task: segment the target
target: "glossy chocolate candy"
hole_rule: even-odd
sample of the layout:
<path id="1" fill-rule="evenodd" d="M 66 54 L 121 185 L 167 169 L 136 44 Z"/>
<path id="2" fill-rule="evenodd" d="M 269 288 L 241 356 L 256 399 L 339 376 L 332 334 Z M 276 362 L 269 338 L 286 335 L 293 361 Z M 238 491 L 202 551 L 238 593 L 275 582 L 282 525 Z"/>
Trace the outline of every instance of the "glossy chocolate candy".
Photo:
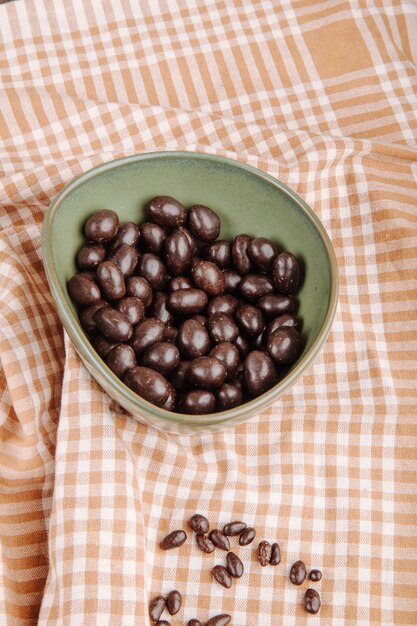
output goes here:
<path id="1" fill-rule="evenodd" d="M 187 219 L 187 215 L 185 207 L 175 199 L 169 196 L 156 196 L 147 205 L 146 209 L 149 219 L 163 227 L 174 228 L 184 225 Z"/>
<path id="2" fill-rule="evenodd" d="M 195 205 L 190 208 L 188 219 L 188 225 L 193 235 L 194 235 L 199 239 L 206 242 L 214 241 L 218 236 L 220 232 L 220 219 L 216 213 L 211 209 L 203 205 Z"/>
<path id="3" fill-rule="evenodd" d="M 124 378 L 124 383 L 135 392 L 146 400 L 158 406 L 162 407 L 167 400 L 171 390 L 171 385 L 163 376 L 154 370 L 147 367 L 137 366 L 127 372 Z"/>
<path id="4" fill-rule="evenodd" d="M 109 241 L 116 235 L 119 225 L 119 219 L 117 213 L 112 210 L 105 209 L 94 213 L 85 223 L 84 230 L 85 235 L 88 240 L 100 243 L 104 243 Z"/>
<path id="5" fill-rule="evenodd" d="M 206 389 L 211 390 L 221 386 L 224 382 L 227 375 L 227 370 L 223 363 L 214 357 L 206 356 L 195 358 L 190 364 L 189 369 L 189 378 L 190 384 L 201 389 Z"/>
<path id="6" fill-rule="evenodd" d="M 100 308 L 94 315 L 94 320 L 99 331 L 108 339 L 115 342 L 123 342 L 129 340 L 132 335 L 133 329 L 127 317 L 121 312 L 109 306 Z"/>
<path id="7" fill-rule="evenodd" d="M 98 282 L 104 298 L 113 301 L 119 300 L 125 296 L 126 290 L 125 280 L 122 272 L 118 266 L 110 260 L 107 260 L 102 262 L 98 265 L 96 270 Z"/>
<path id="8" fill-rule="evenodd" d="M 81 274 L 75 274 L 69 281 L 67 286 L 68 292 L 72 300 L 77 304 L 81 306 L 87 306 L 97 304 L 101 299 L 101 295 L 100 290 L 93 280 Z"/>
<path id="9" fill-rule="evenodd" d="M 81 270 L 94 270 L 100 262 L 104 261 L 106 256 L 106 251 L 103 245 L 97 243 L 91 242 L 83 245 L 79 250 L 76 257 L 76 261 L 78 266 Z"/>
<path id="10" fill-rule="evenodd" d="M 179 328 L 176 343 L 183 358 L 191 360 L 203 356 L 207 355 L 210 350 L 211 344 L 208 332 L 201 323 L 193 319 L 189 319 L 182 323 Z"/>
<path id="11" fill-rule="evenodd" d="M 260 350 L 254 350 L 247 355 L 244 361 L 243 370 L 244 381 L 246 388 L 251 395 L 261 395 L 273 386 L 277 381 L 277 375 L 274 363 L 270 357 Z"/>
<path id="12" fill-rule="evenodd" d="M 173 276 L 180 276 L 187 272 L 191 264 L 192 256 L 191 244 L 183 229 L 176 229 L 167 238 L 164 245 L 164 259 L 167 270 Z"/>
<path id="13" fill-rule="evenodd" d="M 297 360 L 301 353 L 303 345 L 302 337 L 295 328 L 287 327 L 280 327 L 269 336 L 267 344 L 267 348 L 270 355 L 275 362 L 280 365 L 291 365 Z"/>
<path id="14" fill-rule="evenodd" d="M 296 257 L 291 252 L 283 252 L 275 258 L 273 265 L 273 277 L 275 285 L 278 291 L 283 294 L 292 294 L 296 293 L 300 285 L 301 271 L 299 263 Z"/>

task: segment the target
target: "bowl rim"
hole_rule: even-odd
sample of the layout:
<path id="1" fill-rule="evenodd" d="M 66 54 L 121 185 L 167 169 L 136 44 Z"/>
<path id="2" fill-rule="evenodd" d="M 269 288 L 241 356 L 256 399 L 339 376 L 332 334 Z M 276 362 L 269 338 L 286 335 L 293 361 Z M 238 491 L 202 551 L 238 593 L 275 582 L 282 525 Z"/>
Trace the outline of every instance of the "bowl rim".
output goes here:
<path id="1" fill-rule="evenodd" d="M 98 369 L 108 385 L 121 395 L 127 404 L 136 406 L 141 417 L 146 421 L 147 413 L 158 420 L 164 420 L 167 426 L 174 425 L 199 430 L 216 426 L 227 427 L 239 424 L 269 406 L 291 387 L 305 372 L 321 349 L 329 333 L 337 308 L 339 285 L 339 276 L 336 255 L 329 236 L 323 224 L 313 210 L 298 194 L 276 178 L 260 169 L 248 164 L 231 158 L 203 152 L 168 150 L 141 153 L 111 160 L 89 169 L 67 183 L 53 198 L 44 217 L 42 232 L 42 250 L 43 262 L 50 289 L 54 299 L 58 315 L 79 356 L 86 361 L 93 371 Z M 169 158 L 173 157 L 192 158 L 213 161 L 242 169 L 272 185 L 291 198 L 312 223 L 324 246 L 329 260 L 330 288 L 328 308 L 321 327 L 314 342 L 285 377 L 265 393 L 246 403 L 222 412 L 199 415 L 193 415 L 171 412 L 150 403 L 127 387 L 109 368 L 77 328 L 78 322 L 70 309 L 65 305 L 52 253 L 51 234 L 53 220 L 63 201 L 73 190 L 97 175 L 129 163 L 144 160 Z"/>

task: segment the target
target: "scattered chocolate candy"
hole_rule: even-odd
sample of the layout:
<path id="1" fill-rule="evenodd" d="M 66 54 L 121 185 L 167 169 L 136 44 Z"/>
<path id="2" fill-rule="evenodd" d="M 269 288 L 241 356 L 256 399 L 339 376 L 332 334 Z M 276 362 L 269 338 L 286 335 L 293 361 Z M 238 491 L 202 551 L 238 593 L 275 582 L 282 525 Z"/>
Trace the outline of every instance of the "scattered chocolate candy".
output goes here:
<path id="1" fill-rule="evenodd" d="M 307 577 L 307 572 L 305 563 L 301 559 L 292 565 L 289 576 L 291 582 L 295 585 L 301 585 Z"/>
<path id="2" fill-rule="evenodd" d="M 186 533 L 182 530 L 175 530 L 170 533 L 161 541 L 160 545 L 161 549 L 166 550 L 176 548 L 181 546 L 186 541 L 187 537 Z"/>
<path id="3" fill-rule="evenodd" d="M 232 586 L 232 579 L 228 571 L 224 566 L 220 565 L 215 565 L 211 571 L 213 578 L 223 586 L 228 589 Z"/>
<path id="4" fill-rule="evenodd" d="M 242 562 L 236 554 L 232 552 L 228 552 L 226 558 L 227 566 L 227 570 L 231 576 L 235 578 L 239 578 L 243 575 L 244 571 L 244 567 Z"/>
<path id="5" fill-rule="evenodd" d="M 281 554 L 279 544 L 275 542 L 275 543 L 272 544 L 271 551 L 271 555 L 269 563 L 274 566 L 280 564 L 281 560 Z"/>
<path id="6" fill-rule="evenodd" d="M 239 540 L 239 545 L 244 546 L 249 545 L 254 539 L 256 535 L 256 533 L 255 529 L 251 527 L 247 527 L 240 533 Z"/>
<path id="7" fill-rule="evenodd" d="M 272 551 L 272 547 L 270 543 L 266 541 L 261 541 L 258 547 L 258 549 L 257 554 L 259 563 L 263 566 L 263 567 L 269 564 L 271 557 Z"/>
<path id="8" fill-rule="evenodd" d="M 158 595 L 151 600 L 149 604 L 149 616 L 152 622 L 156 622 L 158 621 L 166 607 L 166 599 L 162 595 Z"/>
<path id="9" fill-rule="evenodd" d="M 227 626 L 227 624 L 229 624 L 231 620 L 231 616 L 228 614 L 220 614 L 211 618 L 206 622 L 206 626 Z"/>
<path id="10" fill-rule="evenodd" d="M 227 524 L 223 527 L 223 531 L 224 535 L 229 536 L 235 536 L 239 535 L 242 531 L 246 529 L 247 525 L 243 522 L 239 521 L 234 521 Z"/>
<path id="11" fill-rule="evenodd" d="M 197 544 L 201 551 L 205 552 L 206 553 L 211 553 L 215 550 L 215 546 L 211 540 L 205 535 L 197 532 L 196 537 Z"/>
<path id="12" fill-rule="evenodd" d="M 147 221 L 138 225 L 131 221 L 120 224 L 117 212 L 107 209 L 91 214 L 83 228 L 87 239 L 77 252 L 76 261 L 79 272 L 68 281 L 68 293 L 77 306 L 81 325 L 97 352 L 118 377 L 137 393 L 163 409 L 199 415 L 232 409 L 267 391 L 286 373 L 286 368 L 299 358 L 304 344 L 300 334 L 301 320 L 295 316 L 296 301 L 294 296 L 301 282 L 300 264 L 292 253 L 279 251 L 275 243 L 264 237 L 253 238 L 246 234 L 238 234 L 233 241 L 218 238 L 221 226 L 219 216 L 207 206 L 196 204 L 188 210 L 177 200 L 169 196 L 156 196 L 146 206 Z M 244 542 L 252 536 L 241 535 Z"/>
<path id="13" fill-rule="evenodd" d="M 321 571 L 317 569 L 312 569 L 314 570 L 311 570 L 308 577 L 311 581 L 316 582 L 320 581 L 322 578 L 322 573 Z"/>
<path id="14" fill-rule="evenodd" d="M 174 615 L 178 613 L 181 607 L 182 601 L 182 597 L 179 591 L 173 590 L 168 593 L 166 600 L 166 606 L 168 611 L 170 615 Z"/>
<path id="15" fill-rule="evenodd" d="M 199 533 L 206 534 L 209 530 L 209 523 L 208 519 L 204 516 L 200 514 L 194 514 L 189 521 L 189 526 L 194 532 Z"/>
<path id="16" fill-rule="evenodd" d="M 225 551 L 230 551 L 230 543 L 228 538 L 224 534 L 224 533 L 217 529 L 215 529 L 210 532 L 209 537 L 213 544 L 217 547 Z"/>
<path id="17" fill-rule="evenodd" d="M 315 614 L 319 611 L 321 604 L 319 593 L 316 590 L 309 588 L 306 592 L 303 599 L 304 608 L 308 613 Z"/>
<path id="18" fill-rule="evenodd" d="M 199 620 L 195 619 L 190 619 L 187 624 L 187 626 L 203 626 L 201 622 Z"/>

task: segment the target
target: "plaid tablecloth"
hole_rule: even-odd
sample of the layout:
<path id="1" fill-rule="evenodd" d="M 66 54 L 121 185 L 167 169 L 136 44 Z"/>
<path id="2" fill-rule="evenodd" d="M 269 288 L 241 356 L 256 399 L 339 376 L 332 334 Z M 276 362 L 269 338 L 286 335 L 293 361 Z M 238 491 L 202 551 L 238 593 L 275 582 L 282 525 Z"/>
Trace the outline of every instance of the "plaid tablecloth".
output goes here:
<path id="1" fill-rule="evenodd" d="M 223 612 L 233 614 L 233 626 L 416 624 L 416 477 L 417 131 L 417 6 L 415 0 L 253 0 L 103 0 L 25 0 L 0 6 L 0 623 L 4 626 L 146 625 L 149 597 L 176 588 L 184 595 L 184 609 L 170 621 L 175 626 Z M 216 435 L 174 436 L 148 428 L 121 414 L 80 363 L 58 320 L 45 278 L 40 247 L 42 220 L 51 198 L 72 178 L 95 165 L 128 154 L 174 148 L 225 155 L 262 168 L 301 194 L 325 224 L 337 252 L 341 280 L 339 308 L 330 337 L 312 369 L 274 406 L 243 426 Z M 257 527 L 257 542 L 239 550 L 247 572 L 229 591 L 210 580 L 210 567 L 225 560 L 221 554 L 203 555 L 190 540 L 179 551 L 163 553 L 157 545 L 167 531 L 183 527 L 194 512 L 206 513 L 214 527 L 239 518 Z M 323 571 L 322 582 L 314 584 L 322 599 L 321 614 L 309 617 L 300 604 L 305 590 L 288 583 L 289 565 L 300 558 Z M 253 555 L 260 539 L 280 542 L 283 558 L 280 566 L 261 568 Z"/>

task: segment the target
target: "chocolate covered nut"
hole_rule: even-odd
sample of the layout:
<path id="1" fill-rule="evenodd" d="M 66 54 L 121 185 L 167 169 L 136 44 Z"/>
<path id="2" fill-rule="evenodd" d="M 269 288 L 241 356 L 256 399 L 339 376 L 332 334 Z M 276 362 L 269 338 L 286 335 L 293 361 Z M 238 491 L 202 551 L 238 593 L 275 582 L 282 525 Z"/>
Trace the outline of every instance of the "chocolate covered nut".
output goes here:
<path id="1" fill-rule="evenodd" d="M 215 397 L 213 393 L 207 390 L 194 390 L 185 393 L 178 404 L 179 412 L 189 414 L 199 415 L 211 413 L 215 410 Z"/>
<path id="2" fill-rule="evenodd" d="M 225 551 L 230 551 L 230 543 L 228 537 L 224 535 L 224 533 L 217 529 L 215 529 L 210 532 L 209 537 L 213 544 L 217 547 Z"/>
<path id="3" fill-rule="evenodd" d="M 153 317 L 158 319 L 168 326 L 171 326 L 173 323 L 173 317 L 167 306 L 168 299 L 168 295 L 164 292 L 155 292 L 153 298 L 152 304 L 150 308 L 150 315 Z"/>
<path id="4" fill-rule="evenodd" d="M 217 565 L 212 568 L 211 572 L 213 577 L 213 578 L 223 586 L 228 589 L 232 586 L 232 580 L 230 575 L 226 568 L 221 565 Z"/>
<path id="5" fill-rule="evenodd" d="M 292 313 L 295 309 L 295 300 L 291 295 L 285 296 L 270 294 L 259 299 L 257 303 L 258 307 L 265 316 L 269 317 L 273 317 L 278 316 L 285 313 Z"/>
<path id="6" fill-rule="evenodd" d="M 195 285 L 204 291 L 208 296 L 217 296 L 223 293 L 225 286 L 224 275 L 218 266 L 211 262 L 202 260 L 198 260 L 194 265 L 191 272 Z"/>
<path id="7" fill-rule="evenodd" d="M 240 533 L 239 540 L 239 545 L 244 546 L 249 545 L 254 539 L 256 535 L 256 533 L 255 529 L 251 527 L 247 527 Z"/>
<path id="8" fill-rule="evenodd" d="M 178 366 L 170 376 L 170 380 L 176 390 L 179 391 L 183 390 L 187 387 L 189 383 L 188 378 L 188 368 L 191 361 L 181 361 Z"/>
<path id="9" fill-rule="evenodd" d="M 193 284 L 190 278 L 182 276 L 175 276 L 170 280 L 168 284 L 168 288 L 169 292 L 173 292 L 182 289 L 189 289 L 193 288 Z"/>
<path id="10" fill-rule="evenodd" d="M 111 350 L 118 344 L 118 342 L 110 341 L 100 333 L 98 333 L 93 337 L 92 342 L 93 347 L 102 359 L 106 359 Z"/>
<path id="11" fill-rule="evenodd" d="M 100 290 L 98 286 L 89 278 L 80 274 L 75 274 L 69 281 L 67 286 L 68 292 L 72 300 L 77 304 L 81 306 L 87 306 L 95 304 L 99 302 L 101 298 Z"/>
<path id="12" fill-rule="evenodd" d="M 279 328 L 284 327 L 290 327 L 294 328 L 299 331 L 301 326 L 300 319 L 294 315 L 288 314 L 284 314 L 274 318 L 268 325 L 266 330 L 268 338 L 273 332 Z"/>
<path id="13" fill-rule="evenodd" d="M 96 243 L 87 243 L 82 246 L 79 250 L 76 257 L 76 261 L 78 266 L 81 270 L 91 270 L 95 269 L 100 262 L 104 261 L 106 255 L 106 251 L 104 247 L 100 244 Z"/>
<path id="14" fill-rule="evenodd" d="M 141 363 L 142 365 L 153 369 L 167 378 L 180 363 L 180 357 L 178 349 L 172 343 L 164 342 L 160 342 L 149 347 L 145 352 L 141 358 Z"/>
<path id="15" fill-rule="evenodd" d="M 207 304 L 208 298 L 205 292 L 199 289 L 193 289 L 180 289 L 171 293 L 168 298 L 167 305 L 170 311 L 179 315 L 191 315 L 202 312 Z"/>
<path id="16" fill-rule="evenodd" d="M 92 214 L 85 224 L 84 231 L 86 238 L 91 241 L 102 243 L 109 241 L 116 235 L 119 225 L 119 219 L 117 213 L 111 210 L 102 210 Z"/>
<path id="17" fill-rule="evenodd" d="M 186 210 L 184 206 L 174 198 L 167 196 L 157 196 L 150 201 L 147 206 L 146 209 L 149 219 L 164 227 L 175 228 L 185 224 L 187 216 Z"/>
<path id="18" fill-rule="evenodd" d="M 144 351 L 151 346 L 162 341 L 166 327 L 161 321 L 155 318 L 149 318 L 144 320 L 135 326 L 130 344 L 136 353 L 139 353 Z"/>
<path id="19" fill-rule="evenodd" d="M 208 244 L 204 247 L 202 252 L 203 256 L 206 260 L 216 264 L 219 268 L 225 268 L 230 265 L 231 261 L 231 245 L 228 241 L 224 240 L 217 240 L 212 243 Z"/>
<path id="20" fill-rule="evenodd" d="M 238 288 L 241 281 L 242 277 L 238 272 L 231 268 L 223 269 L 223 274 L 225 281 L 225 293 L 234 294 L 238 293 Z"/>
<path id="21" fill-rule="evenodd" d="M 314 570 L 311 570 L 308 577 L 311 581 L 316 582 L 320 581 L 322 578 L 322 573 L 321 571 L 317 569 L 312 569 Z"/>
<path id="22" fill-rule="evenodd" d="M 141 249 L 145 252 L 151 253 L 159 256 L 162 252 L 165 241 L 167 237 L 167 233 L 164 228 L 157 224 L 152 222 L 144 222 L 139 226 L 140 234 L 140 241 Z"/>
<path id="23" fill-rule="evenodd" d="M 171 412 L 175 410 L 176 402 L 176 393 L 175 389 L 171 386 L 170 387 L 167 399 L 161 408 L 168 411 L 172 411 Z"/>
<path id="24" fill-rule="evenodd" d="M 177 345 L 183 358 L 191 360 L 201 356 L 205 356 L 210 350 L 210 339 L 207 331 L 201 323 L 193 319 L 189 319 L 182 323 L 179 328 L 177 338 Z"/>
<path id="25" fill-rule="evenodd" d="M 201 622 L 199 620 L 195 619 L 192 619 L 188 621 L 187 626 L 203 626 Z"/>
<path id="26" fill-rule="evenodd" d="M 220 230 L 220 220 L 217 214 L 211 209 L 202 205 L 195 205 L 190 208 L 188 219 L 188 226 L 194 236 L 203 241 L 208 242 L 215 240 L 219 236 Z"/>
<path id="27" fill-rule="evenodd" d="M 206 327 L 208 322 L 208 318 L 204 315 L 200 314 L 194 314 L 190 319 L 197 321 L 205 327 Z"/>
<path id="28" fill-rule="evenodd" d="M 154 625 L 157 626 L 171 626 L 170 622 L 169 622 L 166 620 L 160 620 Z"/>
<path id="29" fill-rule="evenodd" d="M 236 314 L 236 321 L 242 333 L 249 337 L 255 337 L 260 335 L 264 329 L 265 326 L 262 314 L 254 305 L 244 304 L 237 309 Z"/>
<path id="30" fill-rule="evenodd" d="M 98 329 L 99 329 L 101 333 L 111 341 L 118 342 L 128 341 L 133 333 L 132 326 L 126 316 L 119 311 L 109 306 L 100 308 L 94 315 L 94 320 Z"/>
<path id="31" fill-rule="evenodd" d="M 238 349 L 241 356 L 243 358 L 249 353 L 250 349 L 249 343 L 248 342 L 243 336 L 239 334 L 235 341 L 235 344 Z"/>
<path id="32" fill-rule="evenodd" d="M 239 300 L 234 296 L 230 294 L 224 294 L 215 297 L 211 299 L 207 306 L 207 314 L 210 316 L 215 313 L 222 312 L 227 314 L 233 316 L 239 306 Z"/>
<path id="33" fill-rule="evenodd" d="M 319 611 L 321 604 L 319 593 L 315 589 L 308 588 L 304 596 L 303 601 L 304 607 L 307 612 L 311 614 L 315 614 Z"/>
<path id="34" fill-rule="evenodd" d="M 134 351 L 129 345 L 124 344 L 120 344 L 112 348 L 107 357 L 106 362 L 108 366 L 119 378 L 123 378 L 127 371 L 131 369 L 137 365 L 136 358 Z"/>
<path id="35" fill-rule="evenodd" d="M 268 339 L 267 348 L 270 355 L 275 362 L 280 365 L 290 365 L 294 363 L 301 353 L 303 344 L 301 335 L 293 328 L 289 327 L 281 327 L 270 335 Z"/>
<path id="36" fill-rule="evenodd" d="M 127 372 L 124 378 L 124 383 L 136 393 L 154 405 L 162 407 L 168 398 L 172 388 L 169 382 L 160 374 L 156 371 L 147 367 L 137 366 Z"/>
<path id="37" fill-rule="evenodd" d="M 179 547 L 184 544 L 187 538 L 186 533 L 182 530 L 174 530 L 166 536 L 164 538 L 160 543 L 161 549 L 166 550 L 175 548 Z"/>
<path id="38" fill-rule="evenodd" d="M 208 389 L 210 390 L 221 386 L 224 382 L 227 375 L 227 370 L 223 363 L 214 357 L 206 356 L 195 358 L 190 364 L 189 369 L 189 378 L 190 384 L 201 389 Z"/>
<path id="39" fill-rule="evenodd" d="M 245 386 L 249 393 L 253 395 L 260 395 L 272 387 L 277 382 L 277 375 L 274 363 L 270 357 L 259 350 L 254 350 L 248 354 L 245 358 L 243 366 L 243 373 Z"/>
<path id="40" fill-rule="evenodd" d="M 244 567 L 242 562 L 236 554 L 232 552 L 228 552 L 226 558 L 227 566 L 227 570 L 231 576 L 235 578 L 239 578 L 243 575 L 244 571 Z"/>
<path id="41" fill-rule="evenodd" d="M 139 240 L 140 235 L 138 226 L 132 222 L 125 222 L 119 226 L 117 233 L 110 243 L 109 246 L 109 250 L 112 252 L 122 245 L 126 245 L 130 246 L 137 247 Z"/>
<path id="42" fill-rule="evenodd" d="M 261 541 L 258 547 L 257 556 L 258 556 L 258 560 L 261 565 L 263 567 L 269 564 L 271 556 L 272 548 L 270 543 L 266 541 Z"/>
<path id="43" fill-rule="evenodd" d="M 197 544 L 201 551 L 205 552 L 206 553 L 211 553 L 214 551 L 215 547 L 211 540 L 206 536 L 204 534 L 198 533 L 197 532 L 196 537 Z"/>
<path id="44" fill-rule="evenodd" d="M 102 262 L 98 265 L 96 270 L 98 282 L 103 295 L 106 299 L 116 301 L 124 297 L 126 292 L 125 280 L 123 274 L 118 266 L 109 260 L 107 260 Z"/>
<path id="45" fill-rule="evenodd" d="M 220 342 L 214 346 L 214 348 L 210 351 L 209 356 L 217 359 L 222 362 L 225 367 L 227 372 L 227 376 L 226 380 L 231 380 L 235 376 L 239 364 L 240 356 L 238 348 L 234 344 L 230 342 Z"/>
<path id="46" fill-rule="evenodd" d="M 218 615 L 213 617 L 206 622 L 206 626 L 227 626 L 227 624 L 229 624 L 231 620 L 231 616 L 228 614 L 220 614 Z"/>
<path id="47" fill-rule="evenodd" d="M 227 524 L 223 527 L 223 533 L 227 536 L 236 536 L 240 534 L 247 526 L 246 523 L 239 521 L 234 521 Z"/>
<path id="48" fill-rule="evenodd" d="M 136 297 L 125 297 L 120 300 L 116 303 L 116 308 L 126 316 L 132 326 L 136 325 L 141 321 L 144 316 L 144 306 L 143 301 Z"/>
<path id="49" fill-rule="evenodd" d="M 128 278 L 126 282 L 126 295 L 130 297 L 138 297 L 143 303 L 145 310 L 151 304 L 153 296 L 152 288 L 146 279 L 142 277 L 137 276 L 133 276 Z"/>
<path id="50" fill-rule="evenodd" d="M 189 525 L 194 532 L 204 534 L 208 533 L 209 527 L 209 523 L 208 519 L 204 516 L 200 514 L 194 514 L 189 521 Z"/>
<path id="51" fill-rule="evenodd" d="M 171 235 L 167 237 L 164 247 L 164 258 L 166 267 L 169 273 L 173 276 L 180 276 L 185 273 L 186 273 L 190 266 L 192 258 L 191 244 L 183 229 L 175 229 Z"/>
<path id="52" fill-rule="evenodd" d="M 112 254 L 109 259 L 118 266 L 125 278 L 129 277 L 133 274 L 135 269 L 138 262 L 138 253 L 135 247 L 125 244 L 121 244 Z"/>
<path id="53" fill-rule="evenodd" d="M 271 557 L 269 563 L 274 566 L 278 565 L 281 561 L 281 556 L 279 544 L 275 542 L 275 543 L 272 544 L 271 553 Z"/>
<path id="54" fill-rule="evenodd" d="M 267 273 L 271 273 L 274 259 L 278 252 L 278 247 L 268 239 L 263 237 L 256 237 L 250 243 L 248 249 L 249 256 L 257 268 L 261 271 Z"/>
<path id="55" fill-rule="evenodd" d="M 97 328 L 94 318 L 95 313 L 101 308 L 108 306 L 108 303 L 103 300 L 99 300 L 98 302 L 83 309 L 79 314 L 79 318 L 81 325 L 86 332 L 90 333 L 94 332 Z"/>
<path id="56" fill-rule="evenodd" d="M 149 604 L 149 616 L 152 622 L 156 622 L 158 621 L 166 607 L 166 600 L 162 595 L 158 595 L 151 600 Z"/>
<path id="57" fill-rule="evenodd" d="M 235 237 L 232 247 L 232 256 L 235 268 L 242 276 L 250 273 L 254 268 L 248 253 L 249 246 L 251 241 L 251 237 L 245 234 L 242 234 Z"/>
<path id="58" fill-rule="evenodd" d="M 273 277 L 276 288 L 280 293 L 287 294 L 295 294 L 299 287 L 301 274 L 300 266 L 296 257 L 291 252 L 283 252 L 276 256 L 273 265 Z"/>
<path id="59" fill-rule="evenodd" d="M 239 285 L 240 292 L 245 299 L 253 302 L 264 296 L 271 294 L 274 290 L 274 284 L 267 276 L 260 274 L 249 274 L 244 276 Z"/>
<path id="60" fill-rule="evenodd" d="M 307 572 L 305 564 L 302 560 L 299 560 L 293 564 L 290 571 L 289 577 L 291 582 L 295 585 L 301 585 L 305 580 L 307 576 Z"/>
<path id="61" fill-rule="evenodd" d="M 182 601 L 182 597 L 179 591 L 173 590 L 168 593 L 166 600 L 166 606 L 170 615 L 174 615 L 178 613 L 181 607 Z"/>
<path id="62" fill-rule="evenodd" d="M 213 340 L 215 343 L 224 342 L 235 342 L 239 333 L 239 331 L 232 317 L 227 314 L 219 312 L 214 314 L 209 318 L 208 325 L 208 329 Z"/>
<path id="63" fill-rule="evenodd" d="M 138 262 L 136 271 L 138 275 L 146 279 L 152 288 L 153 289 L 159 291 L 164 288 L 167 277 L 165 266 L 159 258 L 155 254 L 149 253 L 145 253 L 140 258 Z"/>
<path id="64" fill-rule="evenodd" d="M 238 406 L 243 403 L 243 396 L 241 388 L 233 384 L 228 383 L 224 383 L 216 392 L 216 396 L 217 408 L 221 411 L 230 409 Z"/>
<path id="65" fill-rule="evenodd" d="M 177 336 L 178 332 L 177 328 L 173 326 L 166 326 L 163 337 L 164 341 L 174 344 L 176 343 Z"/>

